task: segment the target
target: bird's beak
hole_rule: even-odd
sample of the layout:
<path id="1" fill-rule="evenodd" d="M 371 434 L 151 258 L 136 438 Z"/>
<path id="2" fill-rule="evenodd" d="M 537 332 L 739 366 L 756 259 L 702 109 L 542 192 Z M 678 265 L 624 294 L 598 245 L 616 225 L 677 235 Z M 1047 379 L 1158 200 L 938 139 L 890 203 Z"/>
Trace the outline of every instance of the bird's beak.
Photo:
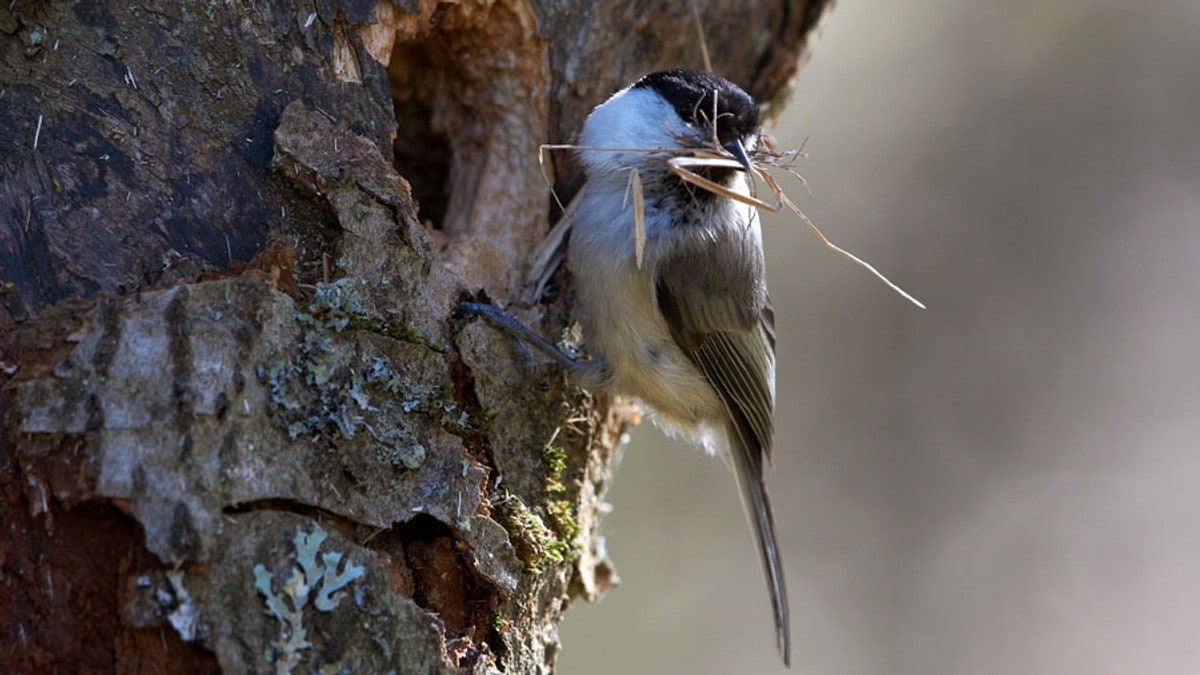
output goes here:
<path id="1" fill-rule="evenodd" d="M 726 145 L 725 149 L 734 155 L 734 156 L 741 164 L 744 170 L 748 173 L 752 173 L 752 164 L 740 138 L 736 138 Z"/>

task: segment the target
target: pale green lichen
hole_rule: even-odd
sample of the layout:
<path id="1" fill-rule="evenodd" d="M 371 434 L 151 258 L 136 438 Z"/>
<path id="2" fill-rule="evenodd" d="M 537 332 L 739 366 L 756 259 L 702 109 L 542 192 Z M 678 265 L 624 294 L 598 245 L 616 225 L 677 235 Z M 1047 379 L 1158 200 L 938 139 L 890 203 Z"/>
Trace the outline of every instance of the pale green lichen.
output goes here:
<path id="1" fill-rule="evenodd" d="M 338 592 L 365 574 L 364 568 L 347 561 L 344 565 L 340 565 L 344 554 L 336 552 L 318 553 L 328 534 L 318 525 L 314 525 L 311 532 L 298 531 L 293 541 L 297 559 L 289 577 L 277 593 L 273 586 L 273 576 L 261 562 L 253 568 L 256 589 L 263 596 L 267 614 L 277 618 L 281 625 L 279 637 L 273 644 L 267 660 L 275 663 L 276 674 L 290 674 L 302 659 L 300 652 L 312 646 L 307 637 L 303 613 L 310 600 L 317 611 L 330 612 L 338 606 L 344 594 Z"/>
<path id="2" fill-rule="evenodd" d="M 338 333 L 349 327 L 364 330 L 421 346 L 439 353 L 446 353 L 447 347 L 436 340 L 420 334 L 413 328 L 389 319 L 395 315 L 394 311 L 381 312 L 370 302 L 369 294 L 363 292 L 364 281 L 355 277 L 345 277 L 329 283 L 317 283 L 314 296 L 315 302 L 310 308 L 313 314 L 323 317 Z"/>
<path id="3" fill-rule="evenodd" d="M 172 570 L 166 572 L 165 576 L 171 584 L 175 606 L 168 616 L 168 620 L 178 633 L 181 639 L 188 643 L 196 640 L 200 629 L 200 616 L 199 609 L 183 583 L 184 577 L 184 572 L 180 570 Z"/>
<path id="4" fill-rule="evenodd" d="M 257 374 L 268 389 L 270 404 L 276 420 L 287 432 L 290 439 L 321 436 L 352 439 L 365 431 L 380 444 L 377 455 L 381 461 L 410 470 L 418 468 L 425 459 L 426 450 L 397 419 L 404 414 L 424 414 L 444 425 L 465 421 L 454 402 L 441 387 L 421 386 L 397 369 L 385 355 L 359 355 L 351 342 L 335 336 L 349 325 L 344 312 L 331 310 L 326 304 L 337 300 L 338 306 L 362 311 L 364 299 L 352 286 L 340 286 L 336 284 L 320 285 L 312 313 L 296 312 L 296 320 L 304 329 L 296 350 L 288 360 L 258 365 Z"/>

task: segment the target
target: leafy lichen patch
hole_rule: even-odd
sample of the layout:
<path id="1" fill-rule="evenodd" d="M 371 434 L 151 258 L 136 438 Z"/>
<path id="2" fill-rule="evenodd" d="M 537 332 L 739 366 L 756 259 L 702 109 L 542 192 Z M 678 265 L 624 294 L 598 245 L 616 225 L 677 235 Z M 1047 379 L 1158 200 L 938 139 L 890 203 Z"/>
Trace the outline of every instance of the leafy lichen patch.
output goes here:
<path id="1" fill-rule="evenodd" d="M 255 588 L 263 597 L 267 614 L 279 620 L 281 633 L 272 644 L 273 650 L 267 660 L 273 662 L 277 674 L 289 674 L 304 659 L 300 652 L 311 648 L 304 620 L 304 612 L 311 598 L 313 609 L 322 612 L 331 612 L 337 608 L 344 596 L 340 591 L 364 574 L 364 568 L 349 561 L 342 565 L 343 553 L 335 551 L 320 553 L 320 547 L 329 535 L 317 524 L 309 532 L 298 531 L 293 540 L 297 560 L 287 580 L 275 587 L 273 574 L 261 562 L 254 567 Z"/>

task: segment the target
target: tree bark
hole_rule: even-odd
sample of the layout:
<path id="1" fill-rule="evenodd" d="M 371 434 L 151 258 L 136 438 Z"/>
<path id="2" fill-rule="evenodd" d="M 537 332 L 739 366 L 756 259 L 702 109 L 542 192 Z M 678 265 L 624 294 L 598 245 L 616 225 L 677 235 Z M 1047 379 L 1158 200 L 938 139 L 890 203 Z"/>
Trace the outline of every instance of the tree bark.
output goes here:
<path id="1" fill-rule="evenodd" d="M 592 106 L 645 71 L 678 65 L 701 66 L 700 42 L 690 3 L 470 2 L 343 0 L 183 3 L 17 2 L 0 4 L 0 359 L 5 433 L 0 439 L 0 508 L 9 533 L 0 546 L 0 628 L 7 672 L 311 672 L 550 672 L 558 649 L 556 623 L 575 598 L 595 598 L 616 580 L 598 533 L 604 493 L 632 408 L 582 392 L 546 363 L 521 364 L 506 341 L 484 326 L 453 317 L 464 296 L 514 300 L 553 215 L 537 154 L 542 142 L 569 142 Z M 826 1 L 695 4 L 716 67 L 763 101 L 776 101 L 797 69 Z M 518 310 L 548 335 L 561 335 L 569 316 L 569 275 L 560 271 L 549 303 Z M 580 179 L 568 157 L 550 158 L 560 195 L 569 197 Z"/>

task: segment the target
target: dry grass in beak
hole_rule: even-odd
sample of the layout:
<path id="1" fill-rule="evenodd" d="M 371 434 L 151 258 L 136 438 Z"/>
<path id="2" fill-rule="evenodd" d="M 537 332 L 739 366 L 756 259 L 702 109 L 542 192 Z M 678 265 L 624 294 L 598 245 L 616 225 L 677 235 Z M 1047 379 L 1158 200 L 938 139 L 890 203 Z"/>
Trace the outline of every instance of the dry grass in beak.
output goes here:
<path id="1" fill-rule="evenodd" d="M 740 170 L 744 170 L 742 162 L 718 156 L 698 154 L 690 157 L 675 157 L 667 160 L 667 164 L 680 179 L 713 193 L 722 196 L 753 206 L 773 212 L 779 211 L 781 207 L 781 202 L 769 203 L 750 195 L 741 194 L 708 179 L 694 172 L 693 168 L 730 168 Z"/>
<path id="2" fill-rule="evenodd" d="M 796 158 L 803 156 L 799 150 L 779 152 L 770 147 L 756 149 L 752 155 L 749 175 L 752 193 L 757 184 L 756 179 L 761 179 L 775 198 L 769 202 L 755 196 L 736 192 L 697 173 L 698 169 L 715 168 L 745 170 L 745 166 L 731 153 L 720 147 L 714 130 L 712 141 L 715 147 L 686 149 L 674 148 L 610 148 L 558 144 L 540 146 L 539 161 L 545 178 L 553 193 L 553 187 L 546 170 L 543 153 L 548 150 L 565 150 L 640 153 L 667 156 L 663 160 L 670 170 L 683 181 L 715 194 L 774 213 L 786 208 L 811 230 L 826 247 L 865 269 L 894 291 L 919 308 L 926 309 L 925 305 L 885 276 L 872 265 L 830 241 L 792 201 L 769 172 L 768 168 L 784 171 L 795 177 L 807 188 L 807 183 L 792 167 Z M 562 259 L 561 249 L 570 226 L 571 210 L 564 208 L 564 217 L 552 230 L 547 240 L 540 249 L 533 268 L 538 275 L 532 298 L 539 297 L 553 270 Z M 638 172 L 635 168 L 630 175 L 629 192 L 633 197 L 635 251 L 638 267 L 642 265 L 646 238 L 642 184 Z M 563 207 L 556 193 L 553 198 Z"/>
<path id="3" fill-rule="evenodd" d="M 867 270 L 890 288 L 920 309 L 926 309 L 925 305 L 885 276 L 872 265 L 830 241 L 794 203 L 780 187 L 772 175 L 765 170 L 767 166 L 786 171 L 797 178 L 807 188 L 807 183 L 791 167 L 791 163 L 800 153 L 777 153 L 772 150 L 757 152 L 751 159 L 750 187 L 755 187 L 755 176 L 762 179 L 775 198 L 772 204 L 755 196 L 741 194 L 697 174 L 693 169 L 704 168 L 725 168 L 744 169 L 743 164 L 738 160 L 728 158 L 733 155 L 721 149 L 721 154 L 716 155 L 708 151 L 698 151 L 689 157 L 675 157 L 667 160 L 667 164 L 680 179 L 713 193 L 774 213 L 785 207 L 806 225 L 826 247 Z M 763 162 L 760 167 L 755 160 Z"/>
<path id="4" fill-rule="evenodd" d="M 819 239 L 828 248 L 866 269 L 894 291 L 922 310 L 927 309 L 924 304 L 906 291 L 890 280 L 873 266 L 860 258 L 831 242 L 815 225 L 790 199 L 775 182 L 772 176 L 762 169 L 755 166 L 755 170 L 776 196 L 777 200 L 805 224 Z"/>

